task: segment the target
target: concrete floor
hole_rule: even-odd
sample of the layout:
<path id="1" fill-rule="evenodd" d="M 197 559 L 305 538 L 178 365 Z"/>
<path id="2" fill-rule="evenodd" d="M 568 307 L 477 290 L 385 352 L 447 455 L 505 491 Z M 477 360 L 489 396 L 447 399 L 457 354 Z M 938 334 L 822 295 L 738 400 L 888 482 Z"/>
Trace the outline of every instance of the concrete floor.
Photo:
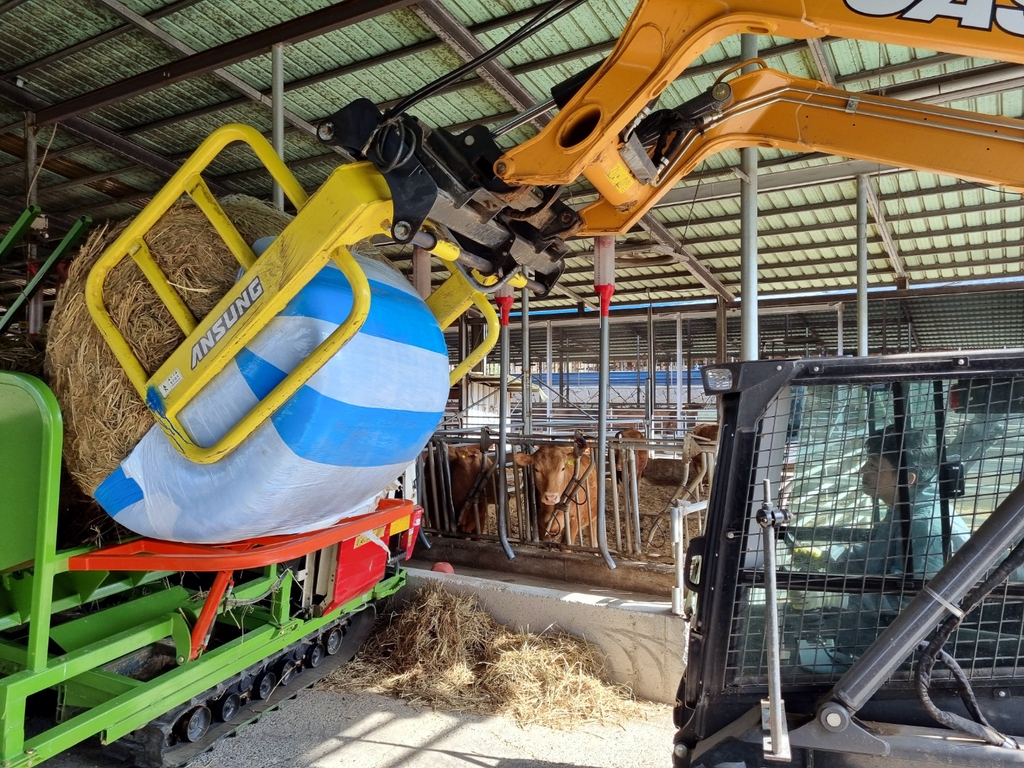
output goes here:
<path id="1" fill-rule="evenodd" d="M 651 704 L 643 706 L 646 717 L 617 725 L 585 725 L 560 731 L 538 726 L 521 727 L 509 718 L 460 714 L 414 708 L 401 700 L 369 693 L 344 693 L 306 689 L 274 709 L 190 761 L 187 768 L 399 768 L 559 768 L 573 766 L 592 768 L 663 768 L 669 766 L 673 732 L 670 706 Z M 85 745 L 44 763 L 47 768 L 124 768 L 124 764 L 94 744 Z"/>
<path id="2" fill-rule="evenodd" d="M 267 768 L 285 766 L 380 768 L 557 768 L 561 766 L 585 766 L 589 768 L 649 768 L 669 766 L 673 732 L 670 708 L 664 705 L 646 706 L 647 720 L 633 720 L 623 725 L 586 725 L 561 731 L 535 726 L 521 727 L 509 718 L 476 716 L 414 708 L 400 700 L 378 695 L 307 690 L 275 711 L 269 712 L 231 738 L 223 740 L 188 764 L 190 768 Z"/>

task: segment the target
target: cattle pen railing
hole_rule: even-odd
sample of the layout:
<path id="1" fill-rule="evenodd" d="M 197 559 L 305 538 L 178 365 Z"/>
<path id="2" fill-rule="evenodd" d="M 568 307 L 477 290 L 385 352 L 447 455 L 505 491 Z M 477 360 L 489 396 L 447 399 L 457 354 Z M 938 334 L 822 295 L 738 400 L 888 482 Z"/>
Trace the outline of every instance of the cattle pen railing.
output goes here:
<path id="1" fill-rule="evenodd" d="M 492 436 L 460 432 L 448 432 L 436 434 L 418 460 L 417 499 L 424 509 L 424 529 L 434 536 L 492 542 L 496 549 L 506 544 L 516 552 L 539 550 L 601 554 L 600 530 L 596 539 L 585 525 L 578 526 L 573 540 L 567 540 L 568 525 L 559 540 L 548 540 L 538 518 L 538 506 L 534 488 L 533 468 L 521 466 L 513 460 L 516 453 L 529 453 L 543 445 L 573 446 L 572 436 L 509 434 L 506 447 L 504 496 L 499 491 L 500 477 L 497 446 Z M 605 538 L 610 556 L 635 561 L 668 564 L 677 559 L 679 541 L 673 542 L 671 513 L 708 499 L 717 451 L 716 443 L 687 433 L 680 439 L 627 440 L 609 436 L 605 478 Z M 466 487 L 463 459 L 469 446 L 481 447 L 472 475 L 478 488 L 472 499 L 459 498 L 459 486 Z M 683 545 L 702 531 L 703 514 L 690 514 L 678 533 Z M 642 451 L 648 452 L 647 472 L 637 478 L 637 454 Z M 591 436 L 586 440 L 592 457 L 597 451 L 597 439 Z M 585 499 L 596 506 L 596 500 Z"/>

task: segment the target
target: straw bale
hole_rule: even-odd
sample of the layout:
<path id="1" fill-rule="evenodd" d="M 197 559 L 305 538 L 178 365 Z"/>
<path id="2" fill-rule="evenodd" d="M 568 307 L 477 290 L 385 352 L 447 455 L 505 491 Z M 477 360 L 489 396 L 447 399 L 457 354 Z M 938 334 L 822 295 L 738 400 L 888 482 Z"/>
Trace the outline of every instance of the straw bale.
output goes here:
<path id="1" fill-rule="evenodd" d="M 65 464 L 77 483 L 91 496 L 105 477 L 116 468 L 153 424 L 153 418 L 93 322 L 86 306 L 84 288 L 89 271 L 103 251 L 125 227 L 124 223 L 95 230 L 74 258 L 67 281 L 59 292 L 50 323 L 46 355 L 46 370 L 50 384 L 63 410 L 65 429 Z M 199 208 L 189 201 L 176 203 L 144 237 L 151 253 L 196 319 L 202 319 L 236 280 L 239 265 Z M 126 258 L 107 277 L 103 299 L 114 323 L 148 374 L 154 373 L 171 352 L 185 339 L 183 334 L 133 260 Z M 280 233 L 292 218 L 253 198 L 230 195 L 219 202 L 246 242 Z"/>
<path id="2" fill-rule="evenodd" d="M 352 662 L 336 671 L 320 685 L 326 689 L 350 691 L 365 690 L 396 695 L 414 704 L 452 711 L 508 715 L 523 725 L 537 724 L 555 728 L 572 728 L 588 722 L 620 722 L 644 713 L 627 687 L 610 685 L 602 681 L 603 661 L 595 646 L 565 633 L 538 634 L 509 631 L 484 612 L 475 596 L 453 595 L 437 584 L 423 587 L 402 611 L 381 617 L 374 635 Z"/>

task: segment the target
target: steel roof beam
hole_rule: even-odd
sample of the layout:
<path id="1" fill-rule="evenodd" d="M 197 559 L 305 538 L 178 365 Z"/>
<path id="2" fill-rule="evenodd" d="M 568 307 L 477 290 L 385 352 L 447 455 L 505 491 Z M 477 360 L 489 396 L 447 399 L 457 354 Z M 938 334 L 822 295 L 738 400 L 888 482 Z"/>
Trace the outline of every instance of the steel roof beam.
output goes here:
<path id="1" fill-rule="evenodd" d="M 837 76 L 836 80 L 838 87 L 844 87 L 852 83 L 865 82 L 927 67 L 966 60 L 970 58 L 959 54 L 950 54 L 941 53 L 921 58 L 908 60 L 868 70 Z M 834 40 L 837 38 L 828 38 L 827 40 Z"/>
<path id="2" fill-rule="evenodd" d="M 883 242 L 884 248 L 892 266 L 893 271 L 898 280 L 907 280 L 907 275 L 898 248 L 894 240 L 890 226 L 886 220 L 885 212 L 879 200 L 875 186 L 869 179 L 867 186 L 867 193 L 868 207 L 876 223 L 876 227 Z"/>
<path id="3" fill-rule="evenodd" d="M 26 0 L 8 0 L 5 2 L 0 2 L 0 14 L 3 14 L 13 9 L 22 4 Z"/>
<path id="4" fill-rule="evenodd" d="M 878 89 L 867 91 L 871 93 L 911 101 L 933 104 L 938 104 L 1020 88 L 1024 78 L 1024 66 L 1013 64 L 999 63 Z"/>
<path id="5" fill-rule="evenodd" d="M 284 84 L 287 92 L 359 72 L 373 67 L 385 65 L 400 59 L 430 50 L 444 44 L 438 38 L 410 45 L 404 48 L 297 79 Z M 204 116 L 247 103 L 245 99 L 232 99 L 159 120 L 125 129 L 124 133 L 131 134 L 163 127 L 182 121 Z M 475 25 L 470 29 L 474 34 L 493 30 L 533 16 L 536 12 L 535 7 Z M 563 58 L 567 60 L 587 54 L 590 48 L 599 48 L 611 50 L 615 41 L 610 42 L 578 51 L 574 51 L 553 58 Z M 478 84 L 478 80 L 470 80 L 469 83 Z M 269 90 L 262 91 L 265 95 L 269 95 Z M 442 93 L 449 92 L 446 88 Z"/>
<path id="6" fill-rule="evenodd" d="M 919 201 L 947 194 L 968 191 L 977 191 L 977 185 L 971 182 L 960 182 L 950 186 L 916 190 L 912 196 L 905 193 L 892 193 L 878 196 L 882 202 L 912 199 Z M 846 199 L 809 203 L 781 208 L 775 208 L 765 212 L 763 216 L 789 216 L 801 213 L 850 208 L 855 201 Z M 1017 193 L 1008 193 L 1016 199 L 960 207 L 942 211 L 943 216 L 963 215 L 991 211 L 1006 208 L 1020 208 L 1021 202 Z M 688 219 L 675 219 L 664 224 L 671 229 L 734 223 L 738 220 L 735 214 Z M 935 217 L 936 211 L 923 210 L 915 213 L 905 213 L 888 217 L 889 222 L 904 221 L 913 221 Z M 820 229 L 832 229 L 848 226 L 856 226 L 856 221 L 851 219 L 849 224 L 840 221 L 820 224 Z M 776 233 L 782 233 L 786 230 L 771 230 Z M 795 228 L 791 231 L 804 231 Z"/>
<path id="7" fill-rule="evenodd" d="M 468 62 L 484 54 L 486 50 L 469 29 L 459 22 L 457 18 L 440 3 L 435 0 L 420 0 L 411 10 L 447 45 L 462 59 Z M 537 101 L 531 93 L 503 66 L 495 58 L 476 69 L 477 74 L 516 109 L 523 110 L 534 105 Z M 538 127 L 544 127 L 551 119 L 545 114 L 536 116 L 533 121 Z"/>
<path id="8" fill-rule="evenodd" d="M 640 226 L 646 231 L 659 243 L 669 249 L 669 255 L 673 256 L 683 267 L 711 293 L 731 303 L 735 301 L 735 295 L 712 274 L 686 246 L 676 239 L 673 234 L 650 213 L 640 220 Z"/>
<path id="9" fill-rule="evenodd" d="M 856 270 L 834 270 L 835 259 L 825 258 L 799 262 L 802 267 L 820 268 L 824 271 L 800 275 L 788 275 L 763 279 L 788 282 L 811 281 L 856 277 Z M 1001 257 L 973 259 L 969 262 L 956 262 L 933 264 L 926 264 L 908 269 L 909 274 L 969 266 L 974 267 L 1005 266 L 1008 259 Z M 662 271 L 655 275 L 623 276 L 616 282 L 643 281 L 647 284 L 652 280 L 676 280 L 691 276 L 681 271 Z M 975 246 L 966 246 L 962 248 L 937 251 L 932 247 L 904 253 L 911 257 L 939 255 L 972 254 L 980 249 Z M 739 266 L 711 267 L 711 272 L 717 276 L 738 275 Z M 591 274 L 592 270 L 584 267 L 566 270 L 565 275 L 572 278 Z M 890 269 L 871 269 L 869 275 L 884 277 L 892 274 Z M 764 268 L 765 272 L 775 269 L 789 269 L 793 264 L 780 264 Z M 996 244 L 985 250 L 1013 247 L 1002 244 Z M 585 279 L 576 283 L 568 282 L 569 285 L 586 285 L 589 281 Z M 847 241 L 842 245 L 853 248 L 856 241 Z M 657 290 L 671 290 L 674 286 L 659 286 Z M 786 248 L 779 248 L 779 252 L 786 252 Z M 692 286 L 678 286 L 687 289 Z M 737 282 L 733 279 L 726 282 Z M 877 261 L 877 257 L 869 260 Z M 562 278 L 565 283 L 568 278 Z"/>
<path id="10" fill-rule="evenodd" d="M 844 229 L 856 229 L 856 221 L 838 221 L 759 230 L 758 238 Z M 940 237 L 992 231 L 995 227 L 989 225 L 956 227 L 928 231 L 928 237 Z M 687 245 L 721 244 L 734 242 L 740 239 L 740 234 L 736 232 L 722 235 L 687 238 Z M 926 220 L 936 217 L 935 211 L 925 211 L 917 214 L 900 217 L 900 221 Z M 696 221 L 668 223 L 664 226 L 670 229 L 711 223 L 701 220 Z M 913 232 L 903 236 L 890 236 L 896 244 L 904 240 L 915 240 L 921 238 L 922 234 Z M 803 243 L 797 249 L 812 250 L 818 248 L 829 247 L 833 243 Z M 1024 228 L 1024 222 L 1013 222 L 997 226 L 1003 230 Z M 1006 202 L 1001 207 L 1020 207 L 1020 201 Z M 778 211 L 779 215 L 792 215 L 793 211 L 785 209 Z M 996 206 L 976 206 L 982 210 L 994 210 Z M 736 221 L 736 217 L 731 217 L 725 221 L 732 223 Z M 647 250 L 658 249 L 657 245 L 652 244 Z M 720 254 L 710 258 L 721 258 Z M 701 260 L 706 260 L 709 256 L 703 256 Z"/>
<path id="11" fill-rule="evenodd" d="M 316 84 L 378 66 L 437 47 L 441 40 L 430 40 L 375 57 L 285 83 L 285 92 Z M 516 76 L 587 57 L 605 54 L 613 48 L 616 41 L 612 40 L 505 69 Z M 129 135 L 169 126 L 187 120 L 205 116 L 247 103 L 245 99 L 232 99 L 126 129 L 122 133 Z M 533 16 L 536 12 L 535 7 L 466 28 L 474 35 L 500 28 Z M 455 133 L 476 125 L 500 123 L 515 116 L 516 113 L 505 113 L 462 122 L 447 128 Z M 718 71 L 740 60 L 736 57 L 713 63 L 693 66 L 685 71 L 683 77 L 691 77 Z M 480 79 L 470 78 L 449 85 L 439 91 L 438 95 L 453 93 L 480 85 Z M 766 50 L 761 57 L 781 56 L 799 49 L 803 43 L 789 43 Z M 399 102 L 400 97 L 377 104 L 382 110 Z"/>
<path id="12" fill-rule="evenodd" d="M 81 117 L 69 117 L 61 121 L 62 127 L 80 137 L 123 157 L 168 177 L 177 171 L 178 165 L 164 156 L 143 147 L 107 129 L 101 127 Z M 45 100 L 8 81 L 0 79 L 0 96 L 22 108 L 36 113 L 51 106 Z M 219 185 L 211 186 L 216 193 L 225 194 L 229 191 Z"/>
<path id="13" fill-rule="evenodd" d="M 277 43 L 297 43 L 388 12 L 411 5 L 414 0 L 346 0 L 341 2 L 259 31 L 238 39 L 160 66 L 44 109 L 36 110 L 36 125 L 41 126 L 65 121 L 80 114 L 132 98 L 189 78 L 204 74 L 267 52 Z"/>
<path id="14" fill-rule="evenodd" d="M 141 30 L 178 52 L 190 56 L 197 53 L 196 49 L 189 46 L 176 37 L 158 27 L 149 20 L 133 11 L 118 0 L 94 0 L 123 18 L 132 26 Z M 266 96 L 258 89 L 251 86 L 240 78 L 222 69 L 216 69 L 210 73 L 245 96 L 247 100 L 254 102 L 268 109 L 273 109 L 270 97 Z M 289 110 L 284 109 L 284 118 L 295 127 L 312 136 L 316 136 L 316 128 L 310 123 Z M 330 147 L 333 151 L 351 160 L 351 156 L 340 147 Z"/>
<path id="15" fill-rule="evenodd" d="M 837 87 L 836 79 L 828 60 L 822 40 L 813 38 L 806 41 L 807 48 L 817 69 L 820 80 L 833 87 Z"/>

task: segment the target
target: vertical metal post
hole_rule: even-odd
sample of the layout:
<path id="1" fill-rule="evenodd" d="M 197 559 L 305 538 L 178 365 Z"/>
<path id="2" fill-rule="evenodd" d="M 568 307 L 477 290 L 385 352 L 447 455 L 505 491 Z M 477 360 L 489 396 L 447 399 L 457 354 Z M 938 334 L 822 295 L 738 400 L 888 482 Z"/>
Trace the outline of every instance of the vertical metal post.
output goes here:
<path id="1" fill-rule="evenodd" d="M 564 330 L 560 337 L 560 350 L 561 354 L 560 367 L 560 392 L 561 402 L 563 406 L 567 405 L 569 388 L 568 379 L 568 360 L 567 341 Z"/>
<path id="2" fill-rule="evenodd" d="M 272 78 L 271 91 L 272 113 L 272 140 L 275 153 L 283 160 L 284 156 L 284 110 L 283 105 L 284 87 L 283 44 L 277 43 L 272 46 Z M 279 210 L 284 210 L 284 193 L 282 188 L 275 182 L 273 186 L 273 204 Z"/>
<path id="3" fill-rule="evenodd" d="M 514 299 L 511 286 L 506 286 L 498 292 L 496 299 L 500 309 L 501 318 L 500 333 L 499 416 L 499 438 L 497 450 L 498 496 L 498 531 L 500 543 L 509 559 L 514 559 L 515 555 L 510 546 L 507 537 L 507 474 L 506 470 L 507 450 L 508 385 L 509 365 L 509 312 Z"/>
<path id="4" fill-rule="evenodd" d="M 839 302 L 837 308 L 837 356 L 842 357 L 844 354 L 844 306 L 842 302 Z"/>
<path id="5" fill-rule="evenodd" d="M 634 552 L 638 555 L 642 554 L 642 538 L 640 526 L 639 508 L 640 504 L 636 459 L 636 447 L 630 447 L 627 454 L 629 466 L 629 494 L 631 498 L 630 511 L 630 524 L 633 528 L 634 536 Z"/>
<path id="6" fill-rule="evenodd" d="M 34 112 L 25 112 L 25 166 L 26 202 L 27 206 L 36 205 L 38 201 L 37 190 L 37 130 L 34 125 Z M 27 313 L 29 335 L 35 335 L 41 333 L 43 322 L 43 292 L 40 288 L 28 302 Z M 28 262 L 33 268 L 37 267 L 38 247 L 30 238 L 27 246 L 26 257 Z M 26 273 L 26 281 L 30 280 L 32 273 Z M 51 130 L 57 130 L 54 126 Z"/>
<path id="7" fill-rule="evenodd" d="M 524 435 L 528 437 L 533 434 L 532 413 L 532 378 L 530 348 L 529 301 L 529 289 L 523 286 L 521 293 L 522 377 L 522 414 Z"/>
<path id="8" fill-rule="evenodd" d="M 469 355 L 469 328 L 465 314 L 460 316 L 458 328 L 459 360 L 463 360 Z M 463 414 L 461 419 L 463 426 L 468 421 L 468 417 L 464 414 L 470 403 L 468 391 L 468 379 L 465 377 L 458 383 L 459 389 L 459 412 Z"/>
<path id="9" fill-rule="evenodd" d="M 728 353 L 727 340 L 728 328 L 728 318 L 726 310 L 726 304 L 724 298 L 718 298 L 716 306 L 716 363 L 721 364 L 728 362 Z"/>
<path id="10" fill-rule="evenodd" d="M 688 320 L 688 327 L 687 366 L 687 371 L 686 375 L 687 379 L 687 405 L 692 404 L 692 373 L 694 365 L 693 362 L 693 352 L 692 329 Z"/>
<path id="11" fill-rule="evenodd" d="M 641 352 L 640 337 L 638 333 L 636 336 L 636 402 L 638 406 L 642 397 L 641 359 Z"/>
<path id="12" fill-rule="evenodd" d="M 547 433 L 551 435 L 552 427 L 552 415 L 553 393 L 552 389 L 553 381 L 552 361 L 553 341 L 553 327 L 550 319 L 546 324 L 546 358 L 545 362 L 546 382 L 546 392 L 547 396 L 546 407 Z"/>
<path id="13" fill-rule="evenodd" d="M 868 176 L 862 174 L 857 177 L 857 200 L 856 204 L 857 224 L 857 355 L 863 357 L 869 355 L 868 342 L 868 308 L 867 285 L 868 264 L 867 233 L 867 196 L 869 180 Z"/>
<path id="14" fill-rule="evenodd" d="M 764 578 L 766 638 L 769 688 L 767 701 L 762 701 L 762 728 L 767 724 L 770 742 L 765 743 L 764 750 L 766 757 L 786 761 L 790 760 L 790 746 L 783 699 L 781 689 L 781 665 L 778 597 L 776 573 L 776 549 L 777 527 L 789 521 L 788 513 L 775 507 L 771 500 L 770 481 L 766 478 L 763 482 L 763 501 L 756 518 L 758 524 L 762 529 L 762 538 L 764 553 Z"/>
<path id="15" fill-rule="evenodd" d="M 610 345 L 609 318 L 611 297 L 614 292 L 614 238 L 609 236 L 595 238 L 595 290 L 599 293 L 601 304 L 600 321 L 599 370 L 599 408 L 597 462 L 597 480 L 598 544 L 607 566 L 612 570 L 617 566 L 608 551 L 606 526 L 605 503 L 606 490 L 605 477 L 607 466 L 607 424 Z"/>
<path id="16" fill-rule="evenodd" d="M 412 258 L 413 276 L 413 284 L 415 289 L 420 297 L 425 300 L 429 297 L 431 290 L 431 256 L 429 252 L 418 246 L 414 246 Z"/>
<path id="17" fill-rule="evenodd" d="M 757 222 L 757 196 L 758 151 L 756 147 L 747 147 L 741 149 L 741 307 L 741 360 L 755 360 L 759 357 L 758 340 Z M 741 60 L 748 61 L 758 56 L 758 39 L 756 35 L 742 34 L 741 39 Z M 754 70 L 757 65 L 748 65 L 741 70 L 746 73 Z"/>
<path id="18" fill-rule="evenodd" d="M 656 376 L 657 368 L 655 348 L 654 329 L 653 308 L 649 302 L 648 308 L 647 327 L 648 344 L 647 365 L 647 379 L 645 413 L 645 419 L 647 426 L 646 435 L 652 435 L 651 427 L 653 422 L 654 404 L 656 397 Z"/>
<path id="19" fill-rule="evenodd" d="M 676 583 L 672 590 L 672 614 L 682 616 L 684 612 L 683 604 L 684 600 L 685 578 L 684 568 L 685 556 L 685 550 L 683 538 L 684 522 L 682 507 L 685 502 L 678 498 L 673 500 L 670 509 L 670 530 L 675 571 Z"/>
<path id="20" fill-rule="evenodd" d="M 612 493 L 612 504 L 615 529 L 616 551 L 622 553 L 622 534 L 620 522 L 619 507 L 618 478 L 616 463 L 614 460 L 610 462 L 609 469 Z M 627 536 L 630 528 L 626 526 Z"/>
<path id="21" fill-rule="evenodd" d="M 681 315 L 677 314 L 676 319 L 676 370 L 677 374 L 676 389 L 676 430 L 681 429 L 682 411 L 682 391 L 684 371 L 683 365 L 682 344 L 682 322 Z M 689 386 L 689 368 L 685 372 L 687 383 Z"/>

